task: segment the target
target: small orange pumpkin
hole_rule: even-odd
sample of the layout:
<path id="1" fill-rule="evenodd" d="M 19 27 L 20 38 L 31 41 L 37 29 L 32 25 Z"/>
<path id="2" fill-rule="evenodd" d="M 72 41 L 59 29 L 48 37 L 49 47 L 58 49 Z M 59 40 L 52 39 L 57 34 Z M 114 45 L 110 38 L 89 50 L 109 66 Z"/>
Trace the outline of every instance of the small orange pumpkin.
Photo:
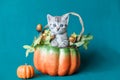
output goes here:
<path id="1" fill-rule="evenodd" d="M 34 75 L 34 68 L 30 65 L 25 65 L 27 64 L 23 65 L 22 65 L 18 67 L 17 72 L 17 76 L 20 78 L 24 78 L 24 79 L 28 78 L 32 78 Z"/>

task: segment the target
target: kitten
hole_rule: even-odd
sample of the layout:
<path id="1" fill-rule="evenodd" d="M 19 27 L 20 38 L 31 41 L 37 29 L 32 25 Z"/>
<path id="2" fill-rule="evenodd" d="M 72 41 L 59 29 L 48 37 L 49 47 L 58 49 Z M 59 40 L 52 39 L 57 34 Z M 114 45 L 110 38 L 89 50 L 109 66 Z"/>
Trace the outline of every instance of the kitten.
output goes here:
<path id="1" fill-rule="evenodd" d="M 69 15 L 67 14 L 62 15 L 64 16 L 51 16 L 49 13 L 47 16 L 48 26 L 51 32 L 51 36 L 52 35 L 56 37 L 51 41 L 51 45 L 53 46 L 62 47 L 67 47 L 68 45 L 68 41 L 67 32 L 66 31 L 69 19 Z"/>

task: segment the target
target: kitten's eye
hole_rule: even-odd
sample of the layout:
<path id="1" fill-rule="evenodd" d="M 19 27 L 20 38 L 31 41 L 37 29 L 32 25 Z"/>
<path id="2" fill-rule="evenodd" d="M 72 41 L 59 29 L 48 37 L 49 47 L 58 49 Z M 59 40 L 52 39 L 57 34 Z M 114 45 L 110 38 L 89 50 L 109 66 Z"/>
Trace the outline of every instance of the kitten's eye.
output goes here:
<path id="1" fill-rule="evenodd" d="M 56 24 L 53 24 L 53 27 L 56 27 Z"/>
<path id="2" fill-rule="evenodd" d="M 69 25 L 65 24 L 66 27 Z"/>
<path id="3" fill-rule="evenodd" d="M 60 24 L 60 27 L 63 27 L 63 24 Z"/>

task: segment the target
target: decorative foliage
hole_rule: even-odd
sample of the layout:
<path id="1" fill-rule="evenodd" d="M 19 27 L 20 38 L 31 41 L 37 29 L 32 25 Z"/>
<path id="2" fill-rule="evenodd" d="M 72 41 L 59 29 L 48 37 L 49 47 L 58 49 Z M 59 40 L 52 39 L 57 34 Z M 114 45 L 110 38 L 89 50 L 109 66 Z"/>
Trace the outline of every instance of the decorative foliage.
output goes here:
<path id="1" fill-rule="evenodd" d="M 24 45 L 23 48 L 26 49 L 26 58 L 29 54 L 30 53 L 34 52 L 34 47 L 28 45 Z"/>
<path id="2" fill-rule="evenodd" d="M 29 54 L 30 53 L 34 52 L 36 46 L 41 45 L 45 45 L 43 44 L 50 45 L 50 37 L 51 39 L 50 35 L 50 31 L 49 30 L 45 30 L 44 33 L 43 33 L 39 36 L 38 37 L 38 38 L 35 37 L 33 42 L 32 45 L 24 45 L 23 48 L 26 49 L 26 58 Z"/>
<path id="3" fill-rule="evenodd" d="M 86 50 L 88 47 L 89 41 L 93 39 L 93 36 L 89 34 L 85 35 L 82 35 L 81 39 L 79 41 L 73 42 L 70 41 L 70 46 L 74 46 L 79 47 L 83 45 L 83 46 Z M 70 36 L 73 37 L 73 35 L 76 39 L 78 36 L 80 36 L 74 33 Z"/>
<path id="4" fill-rule="evenodd" d="M 49 29 L 46 30 L 45 29 L 43 33 L 40 33 L 40 34 L 37 38 L 35 37 L 33 42 L 32 45 L 24 45 L 23 48 L 26 49 L 26 58 L 29 54 L 30 53 L 34 52 L 36 47 L 39 45 L 50 45 L 50 41 L 53 37 L 53 35 L 52 37 Z M 83 46 L 84 49 L 88 49 L 88 47 L 89 41 L 93 39 L 93 36 L 89 34 L 85 35 L 82 35 L 80 40 L 78 42 L 77 39 L 79 35 L 78 36 L 75 32 L 72 34 L 71 35 L 69 38 L 69 43 L 70 47 L 75 47 L 73 46 L 78 47 Z"/>
<path id="5" fill-rule="evenodd" d="M 50 30 L 45 30 L 43 34 L 42 35 L 42 39 L 40 44 L 45 45 L 43 44 L 49 45 L 50 45 L 51 36 L 50 38 L 51 34 L 50 36 Z"/>

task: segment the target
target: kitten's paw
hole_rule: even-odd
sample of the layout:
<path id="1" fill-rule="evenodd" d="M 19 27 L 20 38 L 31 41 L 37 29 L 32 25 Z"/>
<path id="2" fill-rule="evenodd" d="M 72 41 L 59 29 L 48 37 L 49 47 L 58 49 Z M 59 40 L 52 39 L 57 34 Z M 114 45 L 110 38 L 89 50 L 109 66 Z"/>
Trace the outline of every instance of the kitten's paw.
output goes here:
<path id="1" fill-rule="evenodd" d="M 69 46 L 68 45 L 68 41 L 65 41 L 61 43 L 61 45 L 60 43 L 58 47 L 62 47 L 61 48 Z"/>
<path id="2" fill-rule="evenodd" d="M 51 43 L 52 46 L 58 46 L 58 44 L 56 40 L 52 40 Z"/>
<path id="3" fill-rule="evenodd" d="M 67 47 L 66 45 L 59 45 L 58 47 L 62 48 Z"/>

